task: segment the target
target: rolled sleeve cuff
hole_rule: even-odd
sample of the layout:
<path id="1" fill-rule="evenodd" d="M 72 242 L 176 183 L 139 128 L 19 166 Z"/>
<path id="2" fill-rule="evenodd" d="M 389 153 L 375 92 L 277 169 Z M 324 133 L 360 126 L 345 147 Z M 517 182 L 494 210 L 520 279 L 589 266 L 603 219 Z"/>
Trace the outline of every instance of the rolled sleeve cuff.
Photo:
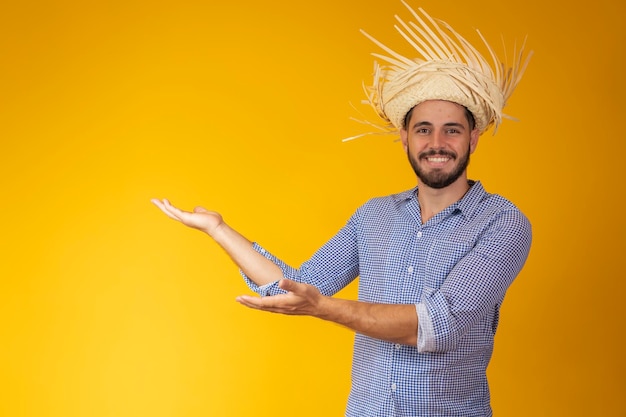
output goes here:
<path id="1" fill-rule="evenodd" d="M 278 281 L 259 286 L 250 279 L 244 272 L 240 270 L 240 272 L 246 283 L 250 289 L 261 296 L 266 296 L 283 291 L 278 288 Z M 276 263 L 276 258 L 267 251 L 257 243 L 253 241 L 253 249 L 268 259 L 275 263 Z"/>
<path id="2" fill-rule="evenodd" d="M 435 351 L 435 333 L 432 319 L 427 307 L 424 303 L 417 303 L 416 308 L 418 319 L 418 327 L 417 344 L 418 352 L 422 353 Z"/>

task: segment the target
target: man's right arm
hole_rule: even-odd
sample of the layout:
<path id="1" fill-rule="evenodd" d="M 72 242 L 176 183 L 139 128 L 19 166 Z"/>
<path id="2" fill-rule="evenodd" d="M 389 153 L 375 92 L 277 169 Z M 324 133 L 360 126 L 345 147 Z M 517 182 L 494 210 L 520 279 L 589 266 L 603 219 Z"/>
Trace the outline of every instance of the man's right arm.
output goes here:
<path id="1" fill-rule="evenodd" d="M 182 210 L 174 206 L 166 199 L 160 200 L 155 199 L 151 201 L 169 217 L 180 222 L 185 225 L 204 232 L 214 239 L 225 251 L 239 268 L 258 286 L 262 286 L 283 279 L 283 274 L 280 268 L 255 250 L 251 241 L 246 238 L 227 224 L 219 213 L 197 206 L 192 212 Z"/>

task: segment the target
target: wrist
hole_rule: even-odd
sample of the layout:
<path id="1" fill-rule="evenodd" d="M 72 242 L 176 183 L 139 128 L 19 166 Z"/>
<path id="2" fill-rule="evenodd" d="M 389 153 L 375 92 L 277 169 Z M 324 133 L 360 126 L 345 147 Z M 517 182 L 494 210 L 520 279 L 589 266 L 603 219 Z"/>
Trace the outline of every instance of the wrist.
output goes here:
<path id="1" fill-rule="evenodd" d="M 229 228 L 227 224 L 222 221 L 211 228 L 206 228 L 202 230 L 217 242 L 223 241 L 227 237 Z"/>
<path id="2" fill-rule="evenodd" d="M 320 295 L 316 307 L 316 312 L 315 316 L 326 321 L 339 322 L 337 315 L 337 304 L 339 300 L 335 298 L 328 296 L 324 295 Z"/>

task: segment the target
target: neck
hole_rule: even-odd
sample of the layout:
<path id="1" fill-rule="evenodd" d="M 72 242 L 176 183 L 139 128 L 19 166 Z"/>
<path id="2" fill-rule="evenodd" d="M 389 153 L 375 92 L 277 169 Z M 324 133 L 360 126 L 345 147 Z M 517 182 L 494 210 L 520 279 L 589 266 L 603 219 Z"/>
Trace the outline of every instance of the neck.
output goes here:
<path id="1" fill-rule="evenodd" d="M 420 205 L 421 216 L 423 224 L 440 212 L 452 204 L 460 200 L 465 194 L 469 190 L 470 186 L 466 177 L 462 176 L 452 184 L 444 188 L 438 189 L 429 187 L 423 184 L 419 185 L 418 201 Z"/>

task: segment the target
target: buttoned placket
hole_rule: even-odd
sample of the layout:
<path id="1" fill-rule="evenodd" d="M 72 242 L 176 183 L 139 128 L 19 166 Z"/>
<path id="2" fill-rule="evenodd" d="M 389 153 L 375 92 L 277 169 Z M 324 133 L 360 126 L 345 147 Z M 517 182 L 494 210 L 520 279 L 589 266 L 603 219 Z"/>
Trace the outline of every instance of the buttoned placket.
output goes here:
<path id="1" fill-rule="evenodd" d="M 410 245 L 409 254 L 407 257 L 407 263 L 405 266 L 405 282 L 416 282 L 419 263 L 416 254 L 416 246 L 419 245 L 424 235 L 423 225 L 418 223 L 415 227 L 413 234 L 414 238 Z M 404 349 L 409 349 L 409 347 L 396 343 L 391 347 L 392 351 L 392 364 L 389 387 L 391 395 L 395 397 L 399 389 L 398 375 L 399 373 L 397 367 L 403 361 L 399 358 L 404 354 Z M 399 302 L 403 302 L 400 299 Z"/>

